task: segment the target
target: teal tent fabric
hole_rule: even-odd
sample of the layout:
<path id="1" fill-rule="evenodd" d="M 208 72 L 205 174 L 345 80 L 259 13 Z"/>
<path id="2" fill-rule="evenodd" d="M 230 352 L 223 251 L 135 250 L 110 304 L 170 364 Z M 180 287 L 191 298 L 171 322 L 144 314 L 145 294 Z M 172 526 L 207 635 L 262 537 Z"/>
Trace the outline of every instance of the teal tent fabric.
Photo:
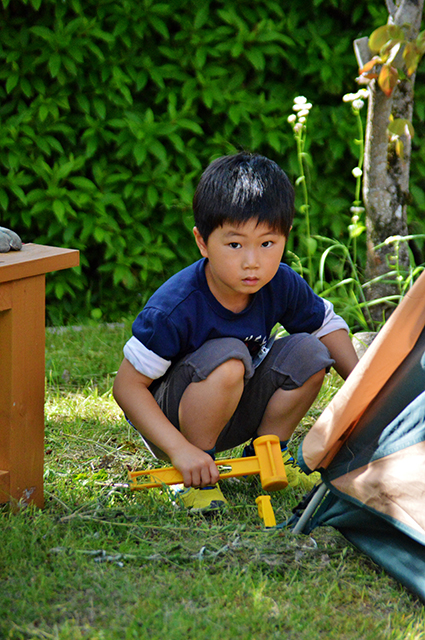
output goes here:
<path id="1" fill-rule="evenodd" d="M 304 533 L 308 533 L 318 526 L 331 526 L 338 530 L 346 539 L 375 562 L 407 588 L 425 601 L 425 544 L 418 541 L 384 520 L 378 515 L 366 510 L 362 506 L 358 506 L 331 492 L 324 501 L 318 513 L 310 522 L 309 528 Z"/>
<path id="2" fill-rule="evenodd" d="M 321 469 L 322 479 L 330 491 L 304 529 L 307 534 L 318 526 L 331 526 L 337 529 L 353 544 L 418 596 L 425 601 L 425 498 L 424 483 L 410 479 L 407 487 L 405 476 L 395 480 L 393 468 L 391 478 L 385 478 L 385 461 L 401 453 L 404 465 L 408 464 L 410 454 L 417 457 L 425 438 L 425 329 L 411 351 L 367 409 L 326 470 Z M 372 487 L 371 494 L 381 491 L 385 495 L 386 486 L 398 485 L 394 497 L 395 513 L 400 513 L 405 509 L 412 509 L 405 518 L 394 517 L 389 513 L 364 503 L 360 497 L 355 494 L 356 486 L 350 479 L 350 495 L 338 489 L 333 483 L 344 486 L 339 480 L 357 471 L 356 478 L 361 480 L 362 472 L 367 482 L 367 472 L 380 462 L 383 475 L 378 478 L 378 485 Z M 376 472 L 372 482 L 377 482 Z M 302 458 L 302 446 L 298 456 Z M 394 496 L 389 496 L 390 505 Z M 422 461 L 417 458 L 416 465 Z M 425 457 L 423 467 L 425 475 Z"/>

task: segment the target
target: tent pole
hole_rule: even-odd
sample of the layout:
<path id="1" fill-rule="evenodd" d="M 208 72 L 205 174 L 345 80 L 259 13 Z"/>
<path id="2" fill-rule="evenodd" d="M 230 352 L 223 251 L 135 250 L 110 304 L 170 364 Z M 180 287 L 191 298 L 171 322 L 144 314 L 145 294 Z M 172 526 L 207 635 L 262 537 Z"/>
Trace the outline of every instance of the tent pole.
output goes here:
<path id="1" fill-rule="evenodd" d="M 313 514 L 316 509 L 327 491 L 327 486 L 323 483 L 321 483 L 318 488 L 304 512 L 292 530 L 293 534 L 303 533 L 306 524 L 309 519 Z"/>

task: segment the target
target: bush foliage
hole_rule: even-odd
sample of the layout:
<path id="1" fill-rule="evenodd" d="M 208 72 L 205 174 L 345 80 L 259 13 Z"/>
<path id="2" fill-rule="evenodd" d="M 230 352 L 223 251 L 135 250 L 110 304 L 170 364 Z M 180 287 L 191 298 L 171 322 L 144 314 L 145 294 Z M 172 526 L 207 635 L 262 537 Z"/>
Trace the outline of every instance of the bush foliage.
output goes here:
<path id="1" fill-rule="evenodd" d="M 60 298 L 63 313 L 77 316 L 91 313 L 111 320 L 140 307 L 161 281 L 198 257 L 191 236 L 191 202 L 194 188 L 204 167 L 215 157 L 245 148 L 274 158 L 295 180 L 297 168 L 294 141 L 287 120 L 295 95 L 304 94 L 315 106 L 309 121 L 311 146 L 312 231 L 343 239 L 351 215 L 354 126 L 348 109 L 340 100 L 344 92 L 355 90 L 356 63 L 352 49 L 353 38 L 368 34 L 387 19 L 385 7 L 362 0 L 354 5 L 349 1 L 289 0 L 283 4 L 272 0 L 206 0 L 201 3 L 190 0 L 66 0 L 2 0 L 1 19 L 0 122 L 0 223 L 17 231 L 25 241 L 77 248 L 81 251 L 81 268 L 57 273 L 47 279 L 50 321 L 61 321 L 54 302 Z M 425 162 L 417 157 L 412 189 L 417 208 L 425 205 Z M 302 219 L 296 223 L 289 249 L 297 250 L 296 235 L 302 232 Z M 425 120 L 424 101 L 417 100 L 416 119 Z"/>

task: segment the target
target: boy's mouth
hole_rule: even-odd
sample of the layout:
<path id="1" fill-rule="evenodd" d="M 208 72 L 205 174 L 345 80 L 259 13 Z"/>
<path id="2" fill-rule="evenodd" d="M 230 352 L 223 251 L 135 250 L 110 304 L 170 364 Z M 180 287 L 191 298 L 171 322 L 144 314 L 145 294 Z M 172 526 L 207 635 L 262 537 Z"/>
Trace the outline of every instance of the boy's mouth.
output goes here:
<path id="1" fill-rule="evenodd" d="M 242 280 L 245 284 L 250 285 L 252 286 L 257 284 L 259 280 L 259 278 L 255 276 L 248 276 L 244 278 Z"/>

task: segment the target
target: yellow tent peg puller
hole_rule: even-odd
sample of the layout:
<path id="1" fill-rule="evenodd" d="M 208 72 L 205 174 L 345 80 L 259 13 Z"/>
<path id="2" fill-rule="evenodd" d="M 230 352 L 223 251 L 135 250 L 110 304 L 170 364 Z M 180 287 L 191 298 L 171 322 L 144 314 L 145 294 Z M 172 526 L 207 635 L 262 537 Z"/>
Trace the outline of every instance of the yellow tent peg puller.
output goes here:
<path id="1" fill-rule="evenodd" d="M 272 528 L 276 526 L 276 521 L 275 516 L 271 502 L 271 497 L 268 495 L 261 495 L 256 498 L 256 502 L 258 510 L 259 517 L 263 520 L 266 528 Z"/>
<path id="2" fill-rule="evenodd" d="M 222 460 L 216 460 L 215 462 L 220 471 L 220 479 L 259 474 L 263 489 L 270 491 L 283 490 L 288 484 L 281 453 L 279 437 L 274 435 L 259 436 L 254 441 L 255 456 Z M 137 490 L 160 487 L 164 484 L 169 485 L 183 483 L 183 478 L 179 471 L 173 467 L 141 471 L 129 472 L 130 486 L 131 490 Z"/>

